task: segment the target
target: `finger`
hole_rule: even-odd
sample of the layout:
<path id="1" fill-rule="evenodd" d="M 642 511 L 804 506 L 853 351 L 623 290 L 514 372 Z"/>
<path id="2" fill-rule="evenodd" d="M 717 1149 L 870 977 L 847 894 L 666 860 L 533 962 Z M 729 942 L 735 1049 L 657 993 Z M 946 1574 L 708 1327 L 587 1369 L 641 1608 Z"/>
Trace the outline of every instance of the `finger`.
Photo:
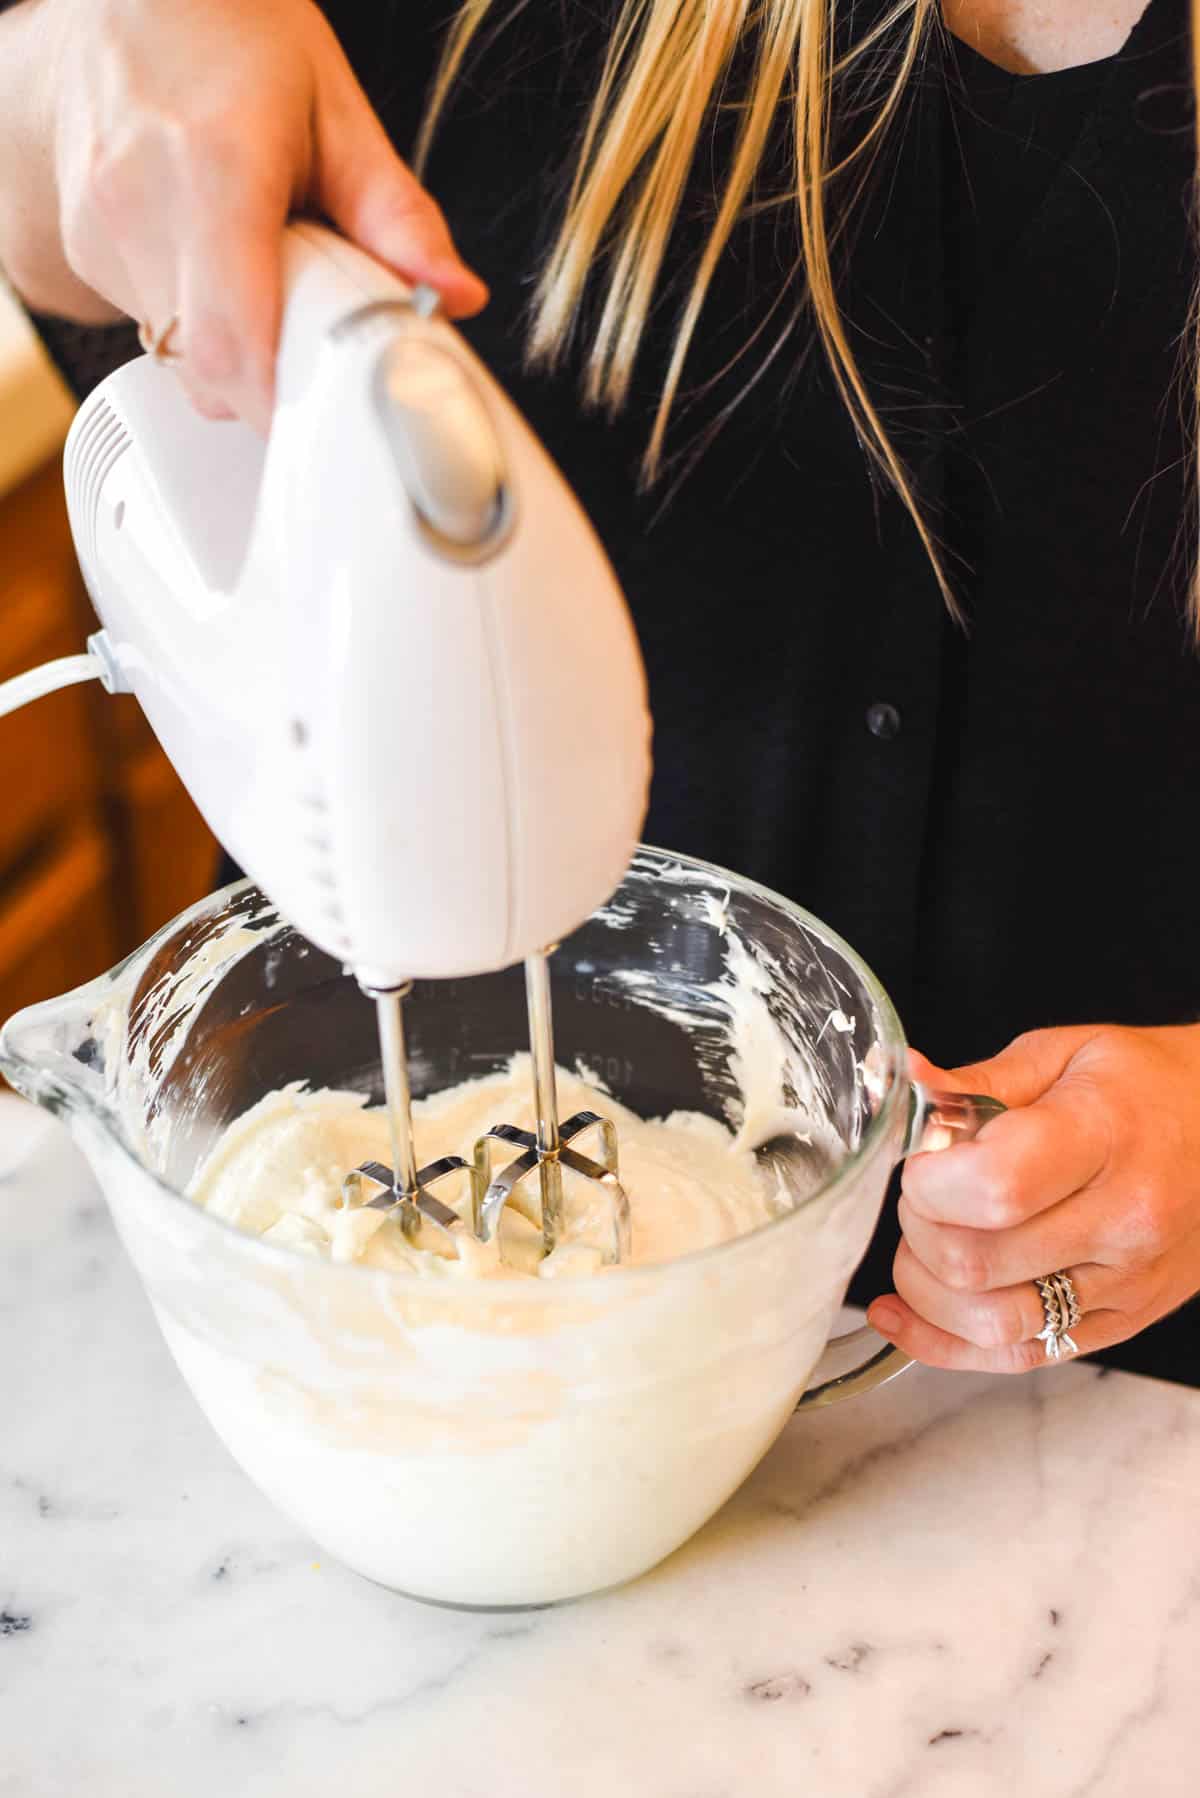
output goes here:
<path id="1" fill-rule="evenodd" d="M 111 155 L 97 168 L 89 166 L 83 158 L 84 143 L 68 139 L 62 146 L 61 202 L 59 226 L 65 253 L 73 273 L 138 322 L 167 322 L 173 297 L 170 275 L 175 259 L 170 245 L 160 241 L 145 245 L 146 221 L 159 218 L 164 210 L 158 168 L 151 168 L 144 157 L 132 152 Z"/>
<path id="2" fill-rule="evenodd" d="M 965 1292 L 992 1292 L 1064 1267 L 1092 1263 L 1116 1269 L 1128 1261 L 1107 1200 L 1099 1201 L 1094 1193 L 1069 1198 L 1027 1222 L 1006 1230 L 986 1230 L 933 1222 L 917 1214 L 902 1194 L 897 1211 L 903 1234 L 914 1254 L 932 1275 L 951 1290 Z"/>
<path id="3" fill-rule="evenodd" d="M 177 313 L 178 278 L 174 271 L 174 248 L 161 239 L 148 254 L 146 244 L 131 235 L 122 248 L 114 232 L 106 246 L 103 265 L 106 291 L 119 299 L 126 314 L 153 334 L 167 331 Z M 202 416 L 217 421 L 228 421 L 238 416 L 231 406 L 217 396 L 206 392 L 189 381 L 182 364 L 172 363 L 172 372 L 179 378 L 193 406 Z M 178 322 L 169 334 L 172 348 L 178 350 L 182 340 Z"/>
<path id="4" fill-rule="evenodd" d="M 175 371 L 197 408 L 209 417 L 243 416 L 264 431 L 270 420 L 279 307 L 281 235 L 289 198 L 286 159 L 260 141 L 261 156 L 248 166 L 238 133 L 211 123 L 202 142 L 196 133 L 138 138 L 140 153 L 126 153 L 108 169 L 102 188 L 104 214 L 136 295 L 135 315 L 159 332 L 177 317 L 171 343 L 183 356 Z"/>
<path id="5" fill-rule="evenodd" d="M 1047 1355 L 1045 1343 L 1035 1339 L 989 1348 L 979 1347 L 923 1319 L 898 1295 L 890 1294 L 874 1302 L 866 1312 L 869 1324 L 913 1359 L 934 1368 L 1000 1374 L 1022 1373 L 1060 1365 L 1065 1360 L 1092 1353 L 1127 1339 L 1141 1325 L 1119 1311 L 1099 1310 L 1084 1317 L 1069 1333 L 1075 1351 L 1064 1345 L 1058 1358 Z"/>
<path id="6" fill-rule="evenodd" d="M 481 310 L 488 298 L 486 285 L 466 266 L 456 249 L 440 209 L 395 152 L 361 89 L 348 71 L 327 79 L 315 119 L 315 156 L 312 199 L 347 236 L 411 282 L 428 284 L 440 294 L 451 317 L 467 317 Z"/>
<path id="7" fill-rule="evenodd" d="M 1103 1029 L 1101 1025 L 1035 1030 L 1018 1037 L 994 1058 L 948 1070 L 941 1069 L 917 1051 L 908 1051 L 914 1078 L 927 1087 L 942 1087 L 955 1092 L 990 1094 L 1009 1108 L 1031 1104 L 1059 1079 L 1075 1055 Z"/>
<path id="8" fill-rule="evenodd" d="M 1045 1314 L 1041 1296 L 1033 1280 L 983 1293 L 965 1293 L 946 1287 L 922 1264 L 904 1240 L 896 1253 L 893 1276 L 896 1292 L 916 1315 L 947 1333 L 982 1349 L 1013 1346 L 1035 1338 L 1045 1325 Z M 1082 1314 L 1101 1309 L 1122 1310 L 1119 1300 L 1128 1283 L 1118 1273 L 1094 1264 L 1081 1264 L 1065 1269 L 1072 1282 L 1079 1308 Z"/>
<path id="9" fill-rule="evenodd" d="M 195 177 L 189 227 L 181 245 L 176 309 L 179 319 L 180 375 L 195 401 L 231 410 L 264 434 L 269 428 L 274 402 L 275 365 L 281 312 L 282 236 L 290 196 L 279 171 L 266 168 L 225 173 L 211 168 Z"/>
<path id="10" fill-rule="evenodd" d="M 930 1220 L 1003 1230 L 1026 1221 L 1102 1177 L 1110 1159 L 1111 1129 L 1102 1097 L 1089 1082 L 1071 1083 L 1069 1075 L 1032 1103 L 991 1120 L 975 1141 L 911 1156 L 903 1167 L 902 1188 L 913 1212 Z"/>

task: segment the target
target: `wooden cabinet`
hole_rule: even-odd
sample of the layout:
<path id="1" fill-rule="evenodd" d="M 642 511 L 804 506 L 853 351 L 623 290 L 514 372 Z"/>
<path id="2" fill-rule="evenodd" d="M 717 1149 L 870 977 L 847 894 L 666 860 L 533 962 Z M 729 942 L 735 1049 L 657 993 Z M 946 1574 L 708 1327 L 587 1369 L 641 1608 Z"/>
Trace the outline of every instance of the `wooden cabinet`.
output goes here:
<path id="1" fill-rule="evenodd" d="M 0 1022 L 17 1008 L 91 979 L 211 887 L 215 877 L 218 849 L 129 696 L 108 697 L 96 684 L 67 689 L 0 720 Z M 56 656 L 79 652 L 96 622 L 80 580 L 67 525 L 60 467 L 56 460 L 0 499 L 0 680 Z"/>
<path id="2" fill-rule="evenodd" d="M 5 882 L 0 920 L 0 1013 L 5 1017 L 24 1006 L 75 987 L 111 965 L 120 956 L 111 900 L 111 887 L 116 874 L 116 861 L 102 832 L 93 822 L 80 822 L 48 851 Z"/>

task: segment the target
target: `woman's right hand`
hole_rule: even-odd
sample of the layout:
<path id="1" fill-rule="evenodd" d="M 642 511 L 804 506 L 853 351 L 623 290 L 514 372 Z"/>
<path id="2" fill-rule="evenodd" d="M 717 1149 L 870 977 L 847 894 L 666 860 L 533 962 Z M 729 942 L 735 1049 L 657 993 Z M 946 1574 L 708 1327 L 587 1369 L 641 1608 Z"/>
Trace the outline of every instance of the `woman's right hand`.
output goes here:
<path id="1" fill-rule="evenodd" d="M 44 241 L 32 264 L 10 259 L 9 273 L 34 308 L 103 318 L 106 303 L 159 329 L 177 315 L 172 345 L 183 353 L 177 371 L 197 407 L 209 416 L 238 415 L 264 430 L 270 419 L 281 294 L 281 230 L 290 213 L 311 210 L 408 279 L 435 287 L 453 316 L 466 316 L 486 303 L 486 288 L 459 259 L 440 211 L 390 145 L 325 18 L 307 0 L 36 0 L 28 10 L 36 79 L 27 112 L 37 129 L 29 148 L 58 211 L 53 248 L 63 264 L 57 290 Z M 0 208 L 19 206 L 3 186 L 35 175 L 28 164 L 0 175 Z M 68 297 L 61 308 L 45 301 L 56 290 Z"/>

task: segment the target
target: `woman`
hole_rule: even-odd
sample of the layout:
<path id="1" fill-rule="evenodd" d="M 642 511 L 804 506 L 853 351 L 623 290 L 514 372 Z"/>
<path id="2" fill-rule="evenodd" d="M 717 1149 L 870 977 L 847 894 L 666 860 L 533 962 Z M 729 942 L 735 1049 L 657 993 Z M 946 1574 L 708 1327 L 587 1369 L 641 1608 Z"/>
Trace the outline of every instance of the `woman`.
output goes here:
<path id="1" fill-rule="evenodd" d="M 1044 1364 L 1052 1323 L 1037 1278 L 1065 1271 L 1083 1315 L 1070 1337 L 1080 1352 L 1200 1382 L 1200 1123 L 1200 972 L 1193 809 L 1200 786 L 1200 674 L 1187 574 L 1195 558 L 1188 321 L 1196 268 L 1188 221 L 1195 161 L 1186 0 L 1121 0 L 1105 13 L 1065 0 L 1031 20 L 1015 0 L 947 0 L 945 24 L 929 0 L 839 8 L 831 36 L 828 0 L 626 0 L 554 8 L 470 0 L 445 58 L 441 5 L 328 5 L 346 54 L 309 1 L 23 0 L 0 18 L 0 256 L 65 368 L 81 386 L 134 349 L 131 328 L 91 335 L 56 321 L 139 318 L 203 411 L 267 422 L 278 305 L 278 229 L 290 209 L 312 207 L 409 277 L 434 283 L 539 430 L 590 510 L 632 601 L 650 672 L 658 760 L 648 837 L 725 863 L 795 896 L 850 938 L 890 987 L 911 1035 L 964 1087 L 996 1092 L 1012 1109 L 975 1144 L 912 1160 L 855 1288 L 886 1335 L 932 1365 L 1016 1372 Z M 423 115 L 432 129 L 424 172 L 456 234 L 392 149 L 415 146 Z"/>

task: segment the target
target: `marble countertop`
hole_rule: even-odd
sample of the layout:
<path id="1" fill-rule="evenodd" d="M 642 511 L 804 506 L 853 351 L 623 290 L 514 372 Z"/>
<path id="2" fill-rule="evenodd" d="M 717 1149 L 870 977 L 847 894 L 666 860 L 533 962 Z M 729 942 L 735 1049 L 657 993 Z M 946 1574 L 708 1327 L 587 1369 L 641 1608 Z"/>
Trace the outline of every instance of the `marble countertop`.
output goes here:
<path id="1" fill-rule="evenodd" d="M 60 450 L 74 410 L 73 402 L 44 352 L 27 317 L 0 276 L 0 497 L 14 488 Z"/>
<path id="2" fill-rule="evenodd" d="M 490 1617 L 433 1610 L 396 1597 L 327 1562 L 267 1505 L 228 1458 L 177 1376 L 97 1190 L 59 1126 L 0 1095 L 0 1367 L 0 1796 L 16 1798 L 316 1798 L 777 1798 L 1181 1798 L 1200 1789 L 1200 1393 L 1077 1365 L 1014 1381 L 910 1371 L 883 1392 L 794 1422 L 743 1490 L 691 1544 L 633 1587 L 562 1610 Z"/>

